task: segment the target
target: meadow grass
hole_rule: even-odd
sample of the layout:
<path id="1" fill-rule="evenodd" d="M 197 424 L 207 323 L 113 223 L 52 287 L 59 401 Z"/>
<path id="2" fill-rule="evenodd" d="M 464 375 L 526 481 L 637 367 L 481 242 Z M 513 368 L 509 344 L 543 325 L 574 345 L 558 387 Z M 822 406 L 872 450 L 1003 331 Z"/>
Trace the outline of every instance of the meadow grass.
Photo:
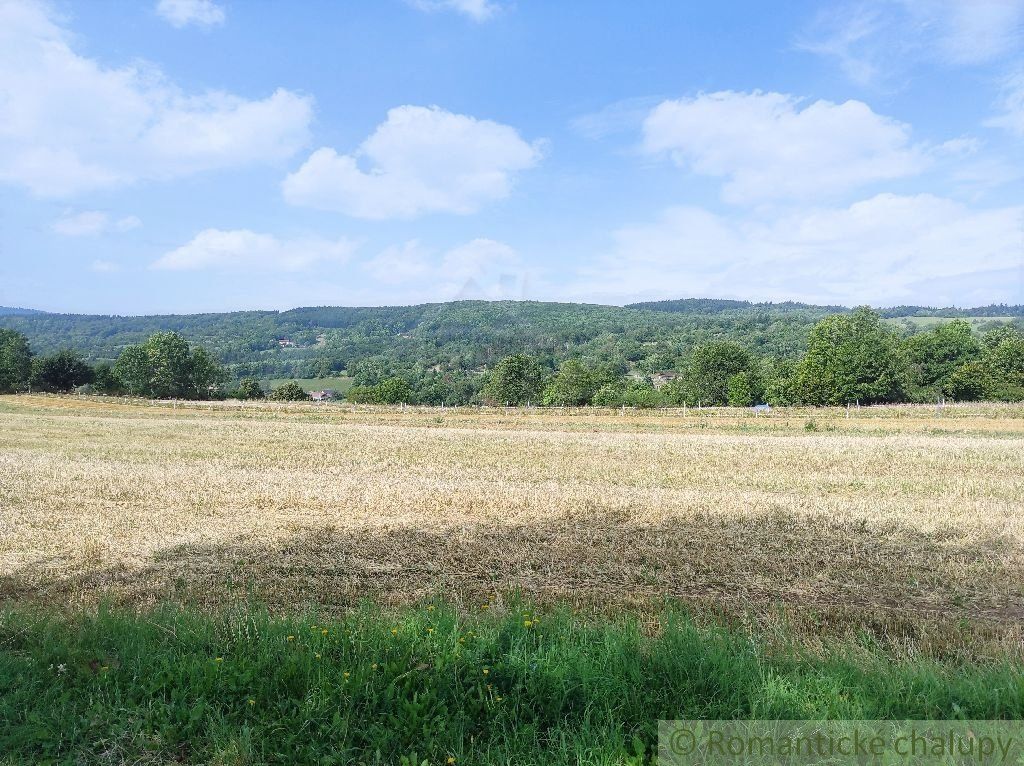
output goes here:
<path id="1" fill-rule="evenodd" d="M 279 378 L 262 380 L 261 384 L 268 391 L 289 383 L 296 383 L 304 390 L 308 392 L 332 389 L 342 395 L 353 386 L 353 378 L 346 376 L 329 376 L 321 378 Z"/>
<path id="2" fill-rule="evenodd" d="M 10 763 L 421 764 L 640 764 L 652 762 L 657 719 L 790 718 L 1024 718 L 1024 665 L 1009 659 L 967 663 L 924 659 L 892 660 L 868 634 L 809 651 L 800 644 L 760 638 L 743 627 L 702 627 L 682 611 L 661 611 L 654 620 L 584 618 L 565 609 L 543 611 L 524 602 L 461 608 L 433 602 L 394 609 L 365 604 L 339 617 L 312 613 L 279 617 L 249 603 L 215 614 L 168 606 L 142 611 L 101 608 L 61 614 L 39 607 L 14 607 L 0 613 L 0 749 Z"/>

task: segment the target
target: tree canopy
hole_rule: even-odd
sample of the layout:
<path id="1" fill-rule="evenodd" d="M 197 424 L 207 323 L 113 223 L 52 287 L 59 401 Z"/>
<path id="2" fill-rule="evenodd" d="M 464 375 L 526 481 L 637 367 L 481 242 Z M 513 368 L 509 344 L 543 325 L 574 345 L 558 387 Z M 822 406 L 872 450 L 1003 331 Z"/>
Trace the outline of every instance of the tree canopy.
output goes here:
<path id="1" fill-rule="evenodd" d="M 0 393 L 15 393 L 26 389 L 29 385 L 32 368 L 31 353 L 27 339 L 22 333 L 0 328 Z"/>
<path id="2" fill-rule="evenodd" d="M 94 369 L 72 350 L 64 349 L 52 355 L 34 358 L 32 365 L 31 382 L 33 390 L 52 392 L 67 392 L 79 387 L 93 382 L 95 375 Z"/>
<path id="3" fill-rule="evenodd" d="M 867 308 L 859 308 L 851 314 L 831 316 L 818 323 L 810 333 L 807 353 L 797 366 L 794 377 L 794 388 L 800 402 L 817 405 L 840 405 L 854 402 L 869 403 L 903 401 L 908 383 L 908 365 L 897 334 L 883 326 L 879 315 Z"/>

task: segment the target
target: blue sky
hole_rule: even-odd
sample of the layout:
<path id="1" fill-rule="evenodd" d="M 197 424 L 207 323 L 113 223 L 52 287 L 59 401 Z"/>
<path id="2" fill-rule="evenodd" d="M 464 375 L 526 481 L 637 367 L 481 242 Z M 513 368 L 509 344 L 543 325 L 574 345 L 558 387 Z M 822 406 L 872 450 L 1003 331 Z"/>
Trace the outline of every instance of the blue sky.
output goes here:
<path id="1" fill-rule="evenodd" d="M 0 0 L 0 304 L 79 312 L 122 313 L 186 312 L 321 305 L 382 305 L 482 297 L 619 303 L 679 296 L 838 303 L 970 305 L 1024 301 L 1024 0 L 940 0 L 778 4 L 505 0 L 391 0 L 286 3 L 195 0 L 76 2 Z"/>

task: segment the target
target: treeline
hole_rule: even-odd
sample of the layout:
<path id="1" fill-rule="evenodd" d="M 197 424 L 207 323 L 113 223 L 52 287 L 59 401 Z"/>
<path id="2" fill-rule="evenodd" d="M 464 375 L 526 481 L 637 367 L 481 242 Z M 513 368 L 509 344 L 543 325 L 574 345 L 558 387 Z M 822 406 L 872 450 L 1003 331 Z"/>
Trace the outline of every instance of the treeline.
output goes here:
<path id="1" fill-rule="evenodd" d="M 718 339 L 697 343 L 684 355 L 650 353 L 633 358 L 608 350 L 597 354 L 586 344 L 567 348 L 567 358 L 514 350 L 483 369 L 401 364 L 377 355 L 353 361 L 346 371 L 355 379 L 348 401 L 389 404 L 477 404 L 565 406 L 748 406 L 760 403 L 776 405 L 840 405 L 849 403 L 928 402 L 940 397 L 956 400 L 1024 400 L 1024 333 L 1012 325 L 1000 325 L 978 335 L 965 320 L 953 320 L 907 337 L 887 326 L 877 312 L 864 308 L 825 317 L 811 327 L 800 357 L 759 353 L 734 340 Z M 233 386 L 228 372 L 206 349 L 173 332 L 156 332 L 143 342 L 125 348 L 114 361 L 91 366 L 69 349 L 34 358 L 24 334 L 0 329 L 0 391 L 68 391 L 85 385 L 100 393 L 191 399 L 235 397 L 303 400 L 309 397 L 296 382 L 265 392 L 255 376 L 246 376 Z"/>
<path id="2" fill-rule="evenodd" d="M 228 385 L 231 378 L 224 366 L 205 348 L 188 342 L 183 336 L 175 332 L 156 332 L 142 343 L 126 347 L 113 363 L 104 361 L 92 366 L 76 352 L 66 348 L 47 355 L 34 355 L 25 335 L 12 330 L 0 329 L 0 393 L 44 392 L 65 393 L 76 391 L 106 395 L 135 396 L 158 399 L 206 400 L 231 398 L 246 399 L 262 399 L 269 397 L 256 379 L 244 378 L 235 385 Z M 269 398 L 284 400 L 306 400 L 310 396 L 294 382 L 289 382 L 270 393 Z"/>
<path id="3" fill-rule="evenodd" d="M 733 340 L 715 340 L 697 344 L 679 363 L 657 367 L 632 365 L 625 358 L 596 359 L 580 354 L 553 365 L 546 357 L 519 352 L 505 357 L 485 373 L 456 376 L 435 371 L 394 371 L 378 360 L 365 360 L 352 367 L 356 384 L 348 395 L 349 401 L 380 403 L 472 403 L 559 406 L 748 406 L 760 403 L 776 405 L 831 405 L 934 401 L 938 399 L 1024 401 L 1024 334 L 1011 325 L 1000 325 L 978 336 L 964 320 L 954 320 L 906 338 L 885 324 L 877 312 L 863 308 L 824 318 L 810 330 L 805 353 L 796 359 L 758 354 Z"/>
<path id="4" fill-rule="evenodd" d="M 207 399 L 221 397 L 228 376 L 223 366 L 203 347 L 190 345 L 180 334 L 172 332 L 155 333 L 143 343 L 124 348 L 114 364 L 103 362 L 94 366 L 89 364 L 76 352 L 70 349 L 62 349 L 48 355 L 33 355 L 25 336 L 15 331 L 0 329 L 0 393 L 17 393 L 27 391 L 63 393 L 88 387 L 89 391 L 103 394 L 141 396 L 152 398 Z"/>

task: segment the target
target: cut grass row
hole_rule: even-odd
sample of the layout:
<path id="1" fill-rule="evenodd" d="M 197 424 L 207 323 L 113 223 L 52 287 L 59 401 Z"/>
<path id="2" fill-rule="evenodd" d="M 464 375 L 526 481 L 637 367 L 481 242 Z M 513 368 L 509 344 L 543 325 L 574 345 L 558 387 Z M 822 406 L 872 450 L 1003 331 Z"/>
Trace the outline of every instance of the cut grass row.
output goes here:
<path id="1" fill-rule="evenodd" d="M 312 614 L 273 617 L 249 604 L 216 615 L 167 607 L 138 612 L 105 609 L 67 614 L 21 606 L 0 613 L 0 750 L 11 763 L 189 763 L 574 764 L 649 763 L 659 718 L 785 718 L 1024 718 L 1024 666 L 1012 660 L 965 664 L 921 659 L 894 660 L 867 635 L 818 647 L 813 653 L 776 635 L 768 640 L 736 627 L 699 627 L 681 612 L 663 612 L 653 621 L 585 619 L 566 611 L 539 613 L 528 605 L 461 610 L 434 603 L 392 611 L 369 605 L 329 619 Z"/>

